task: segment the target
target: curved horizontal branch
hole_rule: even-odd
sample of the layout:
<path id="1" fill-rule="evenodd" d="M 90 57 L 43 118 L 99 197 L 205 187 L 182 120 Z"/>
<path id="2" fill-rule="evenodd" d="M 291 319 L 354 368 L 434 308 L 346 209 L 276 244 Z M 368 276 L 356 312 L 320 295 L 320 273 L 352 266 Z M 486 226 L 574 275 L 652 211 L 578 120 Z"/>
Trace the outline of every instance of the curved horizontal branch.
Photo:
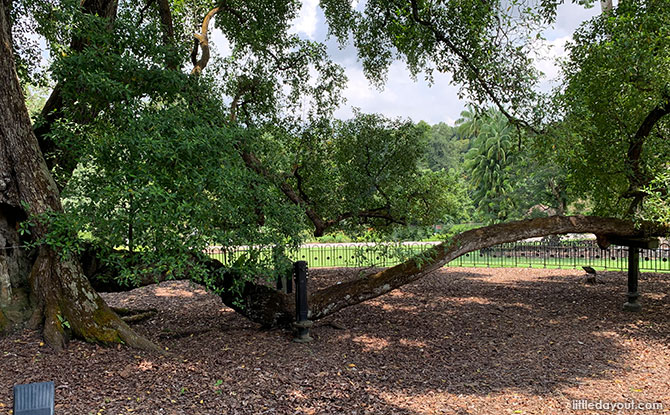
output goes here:
<path id="1" fill-rule="evenodd" d="M 342 309 L 382 295 L 416 280 L 441 267 L 448 262 L 466 253 L 502 243 L 512 242 L 529 238 L 568 233 L 592 233 L 597 235 L 599 243 L 606 246 L 608 238 L 613 236 L 628 237 L 657 236 L 670 234 L 670 228 L 653 225 L 636 226 L 633 222 L 614 218 L 578 216 L 555 216 L 494 225 L 468 231 L 430 249 L 423 254 L 394 267 L 314 292 L 308 302 L 311 310 L 310 319 L 315 320 L 325 317 Z M 243 276 L 228 271 L 219 261 L 194 254 L 194 260 L 203 261 L 223 302 L 244 316 L 267 327 L 287 326 L 294 320 L 295 298 L 263 284 L 248 280 L 244 282 L 239 295 L 232 288 Z M 97 272 L 88 261 L 83 261 L 87 274 L 96 288 L 104 289 L 91 274 Z M 104 288 L 125 291 L 133 287 L 113 286 L 108 283 Z M 166 278 L 162 277 L 142 281 L 140 285 L 150 284 Z"/>
<path id="2" fill-rule="evenodd" d="M 466 253 L 504 243 L 512 242 L 529 238 L 571 233 L 591 233 L 599 236 L 599 242 L 606 241 L 608 235 L 632 237 L 665 235 L 670 233 L 670 229 L 651 225 L 637 227 L 633 222 L 620 219 L 582 216 L 551 216 L 553 217 L 532 219 L 493 225 L 465 232 L 428 250 L 423 254 L 396 266 L 350 281 L 323 289 L 312 294 L 309 300 L 312 320 L 319 319 L 344 308 L 382 295 L 413 281 L 441 267 L 450 261 Z"/>
<path id="3" fill-rule="evenodd" d="M 288 326 L 293 320 L 295 305 L 294 297 L 283 293 L 259 282 L 247 279 L 242 275 L 226 268 L 220 261 L 208 257 L 200 252 L 194 252 L 191 260 L 200 267 L 204 267 L 212 282 L 212 286 L 223 303 L 245 317 L 266 327 Z M 150 285 L 170 280 L 182 280 L 193 279 L 189 272 L 178 277 L 164 273 L 144 275 L 142 279 L 129 284 L 123 283 L 119 281 L 120 268 L 116 267 L 113 261 L 108 261 L 104 264 L 100 262 L 99 257 L 102 253 L 89 246 L 84 252 L 81 258 L 84 273 L 89 280 L 91 285 L 96 291 L 105 292 L 125 292 L 136 288 Z M 126 252 L 117 252 L 112 255 L 126 256 L 134 254 Z"/>

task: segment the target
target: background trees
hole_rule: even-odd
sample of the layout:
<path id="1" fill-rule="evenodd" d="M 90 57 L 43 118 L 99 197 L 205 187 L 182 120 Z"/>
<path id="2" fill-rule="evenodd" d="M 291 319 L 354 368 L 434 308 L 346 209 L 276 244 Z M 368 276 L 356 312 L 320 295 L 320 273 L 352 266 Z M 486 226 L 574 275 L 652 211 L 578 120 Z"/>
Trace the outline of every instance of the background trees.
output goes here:
<path id="1" fill-rule="evenodd" d="M 571 186 L 594 202 L 594 213 L 627 216 L 644 213 L 646 209 L 657 210 L 653 205 L 646 206 L 644 200 L 648 194 L 668 195 L 661 181 L 653 181 L 660 176 L 667 176 L 669 152 L 667 115 L 670 111 L 668 87 L 669 74 L 668 69 L 668 11 L 663 2 L 644 2 L 627 0 L 582 26 L 576 33 L 569 47 L 570 56 L 563 66 L 565 82 L 556 102 L 556 121 L 552 134 L 546 137 L 545 146 L 557 150 L 552 152 L 558 163 L 569 166 Z"/>
<path id="2" fill-rule="evenodd" d="M 468 173 L 471 180 L 473 192 L 473 199 L 482 215 L 490 220 L 505 220 L 512 214 L 515 207 L 515 201 L 511 196 L 513 187 L 511 173 L 515 155 L 513 146 L 514 146 L 513 128 L 505 117 L 498 111 L 492 109 L 471 119 L 461 119 L 459 130 L 464 132 L 473 131 L 474 139 L 472 145 L 465 158 L 464 168 Z"/>

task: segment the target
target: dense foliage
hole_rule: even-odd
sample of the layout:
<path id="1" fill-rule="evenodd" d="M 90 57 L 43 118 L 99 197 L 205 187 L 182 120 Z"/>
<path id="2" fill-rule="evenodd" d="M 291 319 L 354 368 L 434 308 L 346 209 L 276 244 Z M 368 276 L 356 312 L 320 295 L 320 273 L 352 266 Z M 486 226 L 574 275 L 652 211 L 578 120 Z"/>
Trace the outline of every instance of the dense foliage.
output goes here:
<path id="1" fill-rule="evenodd" d="M 621 0 L 614 9 L 586 23 L 575 33 L 573 41 L 569 46 L 570 57 L 563 65 L 565 83 L 557 99 L 555 128 L 544 143 L 558 162 L 567 166 L 570 173 L 570 184 L 579 194 L 593 202 L 594 213 L 604 215 L 631 216 L 635 214 L 648 218 L 667 216 L 667 180 L 670 156 L 669 128 L 670 96 L 670 12 L 665 1 Z M 647 204 L 643 202 L 646 196 L 652 196 Z"/>
<path id="2" fill-rule="evenodd" d="M 349 233 L 392 231 L 394 227 L 467 222 L 497 222 L 537 215 L 568 212 L 576 200 L 599 214 L 633 214 L 658 220 L 667 216 L 667 120 L 661 115 L 642 138 L 639 130 L 649 115 L 667 108 L 667 11 L 653 2 L 623 1 L 612 11 L 586 24 L 576 33 L 565 68 L 565 85 L 555 100 L 558 110 L 545 107 L 534 89 L 537 74 L 530 56 L 541 28 L 555 17 L 556 0 L 530 7 L 524 2 L 468 2 L 368 1 L 358 9 L 343 1 L 322 1 L 331 33 L 345 43 L 351 35 L 369 79 L 381 84 L 392 60 L 402 59 L 414 75 L 448 71 L 474 105 L 465 112 L 457 128 L 360 114 L 348 121 L 331 120 L 346 81 L 342 69 L 330 60 L 323 45 L 291 34 L 290 23 L 301 7 L 298 1 L 225 2 L 217 6 L 215 23 L 229 42 L 231 54 L 198 64 L 206 49 L 196 47 L 189 63 L 193 28 L 200 26 L 211 4 L 195 0 L 120 3 L 112 17 L 86 12 L 76 0 L 49 1 L 31 10 L 21 1 L 14 9 L 17 39 L 34 29 L 45 38 L 53 61 L 49 71 L 38 71 L 34 46 L 15 46 L 25 84 L 52 84 L 60 100 L 56 108 L 36 117 L 36 130 L 45 129 L 42 148 L 64 193 L 70 225 L 108 249 L 124 248 L 144 256 L 161 271 L 179 273 L 187 266 L 190 253 L 211 245 L 295 246 L 307 236 L 344 230 Z M 172 20 L 168 28 L 160 8 L 167 4 Z"/>
<path id="3" fill-rule="evenodd" d="M 66 218 L 53 221 L 61 237 L 63 226 L 93 240 L 106 253 L 121 248 L 134 253 L 123 275 L 125 281 L 136 279 L 146 272 L 178 275 L 188 270 L 193 275 L 191 256 L 209 246 L 294 247 L 308 235 L 343 229 L 355 233 L 370 229 L 382 233 L 403 225 L 431 225 L 459 212 L 461 201 L 458 196 L 458 175 L 423 168 L 427 128 L 405 120 L 390 120 L 378 115 L 358 114 L 350 121 L 333 121 L 330 116 L 340 101 L 340 92 L 346 80 L 340 67 L 330 62 L 324 46 L 289 33 L 289 23 L 299 9 L 299 2 L 270 1 L 230 5 L 217 15 L 216 23 L 230 43 L 232 54 L 224 58 L 213 57 L 206 71 L 188 74 L 189 25 L 199 24 L 208 10 L 193 2 L 173 2 L 174 30 L 170 37 L 156 10 L 158 3 L 141 4 L 121 2 L 113 19 L 81 10 L 78 0 L 42 3 L 34 12 L 53 59 L 48 76 L 58 92 L 59 106 L 52 111 L 43 111 L 36 119 L 36 130 L 43 131 L 43 150 L 64 193 Z M 282 256 L 255 256 L 254 261 L 238 262 L 234 265 L 272 267 Z M 260 271 L 247 270 L 252 277 Z"/>

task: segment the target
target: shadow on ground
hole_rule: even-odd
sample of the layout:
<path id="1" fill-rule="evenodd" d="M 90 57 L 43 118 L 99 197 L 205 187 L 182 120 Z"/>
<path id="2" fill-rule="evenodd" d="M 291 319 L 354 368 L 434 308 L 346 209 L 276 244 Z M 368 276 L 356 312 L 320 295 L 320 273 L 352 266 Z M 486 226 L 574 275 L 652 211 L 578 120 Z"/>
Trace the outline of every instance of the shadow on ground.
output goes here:
<path id="1" fill-rule="evenodd" d="M 585 285 L 580 271 L 501 269 L 457 269 L 449 268 L 375 300 L 349 308 L 314 325 L 314 343 L 304 345 L 291 342 L 292 334 L 284 330 L 264 331 L 227 308 L 201 288 L 180 281 L 107 296 L 110 303 L 131 307 L 157 307 L 160 311 L 156 317 L 135 326 L 175 354 L 166 358 L 124 349 L 109 349 L 77 342 L 61 356 L 41 348 L 34 332 L 0 340 L 2 363 L 0 403 L 9 402 L 9 383 L 55 379 L 60 413 L 113 413 L 174 414 L 349 413 L 368 414 L 570 413 L 569 400 L 585 397 L 612 399 L 663 400 L 668 387 L 670 287 L 669 274 L 644 274 L 640 283 L 644 312 L 633 314 L 620 310 L 625 298 L 625 273 L 601 273 L 599 285 Z M 339 270 L 311 272 L 319 286 L 342 278 Z"/>

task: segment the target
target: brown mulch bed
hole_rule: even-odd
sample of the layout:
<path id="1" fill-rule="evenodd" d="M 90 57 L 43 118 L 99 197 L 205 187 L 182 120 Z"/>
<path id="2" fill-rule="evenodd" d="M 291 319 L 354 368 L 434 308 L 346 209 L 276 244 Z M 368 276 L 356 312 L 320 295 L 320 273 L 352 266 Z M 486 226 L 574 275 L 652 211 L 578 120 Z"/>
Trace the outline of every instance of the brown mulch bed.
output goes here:
<path id="1" fill-rule="evenodd" d="M 13 384 L 50 380 L 56 383 L 56 414 L 446 414 L 581 414 L 610 412 L 571 409 L 571 400 L 662 403 L 666 409 L 643 413 L 670 413 L 670 274 L 643 274 L 641 281 L 643 311 L 637 314 L 621 311 L 627 281 L 624 272 L 602 272 L 599 284 L 585 285 L 582 271 L 556 270 L 446 268 L 417 282 L 375 300 L 349 308 L 316 323 L 312 331 L 315 341 L 309 345 L 293 343 L 291 332 L 279 330 L 265 331 L 224 306 L 218 298 L 187 282 L 169 282 L 124 293 L 104 295 L 111 305 L 132 308 L 157 308 L 157 315 L 132 326 L 169 350 L 170 355 L 162 356 L 121 347 L 106 348 L 73 340 L 66 352 L 55 353 L 42 344 L 38 333 L 26 331 L 0 339 L 0 414 L 11 414 Z M 322 286 L 356 275 L 349 270 L 311 270 L 312 284 Z"/>

